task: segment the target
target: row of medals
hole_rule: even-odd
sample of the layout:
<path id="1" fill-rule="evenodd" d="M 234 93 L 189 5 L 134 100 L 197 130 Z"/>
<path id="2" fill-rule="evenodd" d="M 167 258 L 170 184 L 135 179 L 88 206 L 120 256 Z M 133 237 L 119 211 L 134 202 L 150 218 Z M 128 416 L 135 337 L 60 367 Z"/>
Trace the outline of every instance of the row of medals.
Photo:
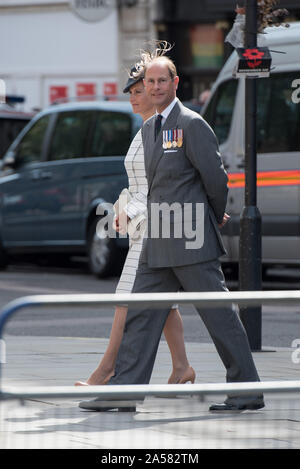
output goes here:
<path id="1" fill-rule="evenodd" d="M 173 129 L 171 130 L 164 130 L 163 133 L 163 148 L 172 148 L 181 147 L 183 143 L 183 130 L 181 129 Z"/>

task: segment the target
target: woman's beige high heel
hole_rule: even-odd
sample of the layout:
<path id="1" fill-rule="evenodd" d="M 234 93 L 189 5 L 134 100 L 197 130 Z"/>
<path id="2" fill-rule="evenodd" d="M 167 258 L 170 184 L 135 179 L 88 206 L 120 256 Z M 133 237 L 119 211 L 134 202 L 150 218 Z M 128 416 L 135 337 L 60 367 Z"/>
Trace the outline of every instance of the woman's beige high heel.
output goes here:
<path id="1" fill-rule="evenodd" d="M 184 384 L 188 382 L 190 382 L 193 384 L 194 384 L 196 376 L 196 374 L 194 370 L 190 365 L 185 371 L 182 376 L 175 381 L 176 377 L 174 380 L 173 376 L 173 372 L 171 375 L 168 381 L 168 384 Z"/>
<path id="2" fill-rule="evenodd" d="M 189 367 L 185 372 L 181 378 L 178 382 L 178 384 L 184 384 L 188 382 L 190 382 L 193 384 L 194 384 L 196 376 L 196 374 L 193 368 L 191 367 Z"/>
<path id="3" fill-rule="evenodd" d="M 113 371 L 104 379 L 102 383 L 96 385 L 106 385 L 110 379 L 114 374 L 114 371 Z M 93 385 L 87 382 L 82 381 L 78 381 L 73 384 L 76 386 L 86 386 Z"/>

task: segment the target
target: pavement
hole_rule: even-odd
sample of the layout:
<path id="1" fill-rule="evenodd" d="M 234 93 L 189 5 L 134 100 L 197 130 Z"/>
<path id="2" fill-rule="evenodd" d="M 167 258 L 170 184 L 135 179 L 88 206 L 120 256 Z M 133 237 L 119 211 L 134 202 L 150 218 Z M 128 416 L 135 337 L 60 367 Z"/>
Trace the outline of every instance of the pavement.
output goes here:
<path id="1" fill-rule="evenodd" d="M 212 402 L 223 402 L 223 396 L 207 395 L 203 401 L 197 396 L 148 397 L 138 405 L 135 413 L 123 412 L 89 412 L 78 407 L 80 399 L 76 396 L 69 398 L 52 397 L 31 399 L 21 402 L 17 400 L 0 401 L 0 449 L 90 449 L 109 450 L 111 455 L 113 450 L 146 449 L 191 449 L 264 448 L 300 448 L 300 395 L 281 394 L 265 394 L 266 407 L 260 410 L 231 414 L 214 414 L 207 411 Z M 69 386 L 72 391 L 75 380 L 85 380 L 97 364 L 107 346 L 108 340 L 103 338 L 42 337 L 6 335 L 5 339 L 6 345 L 6 362 L 2 367 L 1 389 L 12 387 L 21 390 L 27 386 L 46 387 Z M 295 349 L 264 347 L 253 355 L 261 381 L 287 381 L 300 379 L 300 365 Z M 212 343 L 189 343 L 185 344 L 189 359 L 196 372 L 196 383 L 225 383 L 224 368 Z M 171 370 L 171 363 L 167 343 L 161 340 L 150 384 L 166 384 Z"/>

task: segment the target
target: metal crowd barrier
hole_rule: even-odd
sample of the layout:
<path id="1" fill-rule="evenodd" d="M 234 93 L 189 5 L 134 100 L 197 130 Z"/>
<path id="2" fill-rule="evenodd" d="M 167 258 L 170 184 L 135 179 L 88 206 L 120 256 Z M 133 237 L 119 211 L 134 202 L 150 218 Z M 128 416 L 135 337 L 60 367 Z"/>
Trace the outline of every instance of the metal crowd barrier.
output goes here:
<path id="1" fill-rule="evenodd" d="M 5 361 L 5 342 L 3 338 L 4 327 L 9 319 L 17 313 L 29 307 L 78 306 L 91 306 L 125 304 L 137 306 L 151 303 L 155 307 L 177 303 L 181 305 L 186 304 L 191 304 L 195 306 L 204 306 L 205 308 L 222 306 L 227 303 L 236 304 L 240 306 L 264 304 L 270 305 L 282 302 L 292 304 L 300 304 L 300 291 L 294 291 L 234 292 L 185 293 L 181 292 L 176 293 L 130 294 L 91 294 L 69 295 L 38 295 L 22 297 L 7 304 L 0 313 L 0 341 L 2 350 L 0 362 L 0 402 L 10 402 L 16 399 L 20 401 L 51 398 L 56 399 L 77 398 L 91 398 L 96 397 L 104 400 L 125 400 L 139 402 L 151 397 L 158 398 L 184 398 L 189 396 L 202 401 L 209 396 L 233 394 L 237 393 L 251 395 L 262 393 L 290 396 L 297 402 L 296 409 L 300 411 L 300 406 L 297 407 L 300 397 L 300 380 L 236 383 L 218 383 L 174 385 L 156 384 L 141 385 L 101 386 L 76 387 L 72 386 L 26 387 L 19 389 L 15 387 L 2 388 L 1 377 L 2 365 Z M 300 448 L 300 438 L 296 441 Z M 288 417 L 291 421 L 294 417 Z M 299 427 L 296 427 L 299 435 Z M 295 409 L 293 407 L 292 416 Z"/>
<path id="2" fill-rule="evenodd" d="M 52 295 L 35 295 L 22 297 L 8 303 L 0 312 L 0 396 L 2 395 L 1 388 L 2 365 L 5 360 L 5 342 L 3 338 L 3 334 L 4 328 L 8 320 L 14 315 L 22 310 L 30 307 L 77 306 L 102 306 L 106 305 L 111 306 L 118 304 L 127 304 L 128 306 L 147 305 L 150 303 L 155 307 L 159 307 L 176 303 L 183 305 L 190 304 L 207 308 L 212 307 L 221 307 L 225 304 L 237 304 L 240 306 L 255 306 L 260 304 L 271 305 L 278 305 L 278 301 L 291 304 L 300 304 L 300 291 L 294 290 L 290 291 L 266 291 L 262 292 L 258 291 L 222 292 L 194 292 L 188 293 L 184 292 L 172 293 L 152 293 L 116 294 L 74 294 Z M 90 395 L 91 391 L 85 391 L 82 395 Z M 193 389 L 195 392 L 195 385 Z"/>

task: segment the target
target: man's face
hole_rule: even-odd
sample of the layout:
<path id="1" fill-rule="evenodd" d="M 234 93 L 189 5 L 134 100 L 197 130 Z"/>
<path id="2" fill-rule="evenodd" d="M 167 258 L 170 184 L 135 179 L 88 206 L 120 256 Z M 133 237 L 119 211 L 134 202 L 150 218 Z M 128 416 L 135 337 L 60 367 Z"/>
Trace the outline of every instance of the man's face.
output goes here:
<path id="1" fill-rule="evenodd" d="M 179 80 L 178 76 L 171 78 L 169 70 L 166 64 L 155 62 L 147 68 L 144 81 L 145 88 L 147 93 L 152 101 L 153 105 L 155 105 L 158 112 L 162 112 L 174 99 L 176 96 L 176 92 Z"/>

